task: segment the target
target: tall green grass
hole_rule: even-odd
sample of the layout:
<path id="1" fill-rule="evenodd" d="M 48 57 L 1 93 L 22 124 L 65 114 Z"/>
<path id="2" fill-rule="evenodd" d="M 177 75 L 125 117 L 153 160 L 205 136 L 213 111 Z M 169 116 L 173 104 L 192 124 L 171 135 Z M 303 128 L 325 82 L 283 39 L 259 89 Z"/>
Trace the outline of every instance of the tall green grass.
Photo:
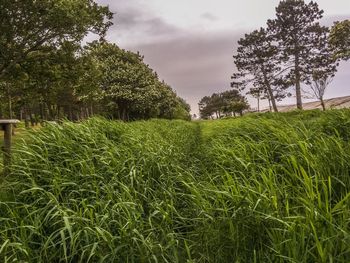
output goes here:
<path id="1" fill-rule="evenodd" d="M 254 115 L 241 118 L 217 121 L 193 122 L 156 120 L 132 123 L 112 122 L 97 118 L 78 124 L 66 123 L 61 126 L 52 125 L 29 136 L 15 147 L 11 174 L 0 187 L 0 262 L 350 262 L 350 256 L 350 171 L 349 156 L 350 110 L 337 111 Z"/>
<path id="2" fill-rule="evenodd" d="M 207 206 L 212 210 L 213 221 L 203 226 L 206 237 L 206 245 L 201 244 L 198 248 L 209 247 L 209 251 L 220 251 L 221 253 L 213 254 L 209 261 L 216 262 L 229 262 L 230 258 L 243 262 L 350 262 L 349 212 L 350 166 L 350 151 L 348 139 L 350 132 L 349 120 L 350 116 L 349 111 L 333 111 L 325 114 L 321 113 L 314 119 L 303 116 L 273 115 L 245 118 L 235 121 L 230 120 L 214 123 L 202 123 L 203 130 L 208 130 L 205 152 L 207 153 L 208 177 L 202 191 L 203 199 L 213 201 Z"/>

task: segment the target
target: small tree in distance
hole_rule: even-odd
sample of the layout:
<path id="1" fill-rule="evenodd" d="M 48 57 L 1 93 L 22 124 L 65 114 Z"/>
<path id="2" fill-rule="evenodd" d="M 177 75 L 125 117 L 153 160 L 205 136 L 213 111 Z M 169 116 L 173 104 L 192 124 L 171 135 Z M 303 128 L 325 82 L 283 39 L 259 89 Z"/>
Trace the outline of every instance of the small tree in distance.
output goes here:
<path id="1" fill-rule="evenodd" d="M 216 118 L 221 118 L 223 113 L 227 116 L 232 116 L 238 113 L 242 116 L 244 109 L 249 109 L 249 105 L 245 97 L 240 94 L 237 90 L 231 90 L 220 93 L 215 93 L 210 96 L 206 96 L 201 99 L 199 103 L 199 107 L 200 115 L 202 119 L 211 119 L 215 113 Z"/>
<path id="2" fill-rule="evenodd" d="M 260 112 L 260 105 L 261 95 L 263 91 L 262 91 L 260 87 L 255 87 L 251 88 L 249 92 L 247 94 L 251 95 L 252 97 L 257 99 L 257 111 Z"/>
<path id="3" fill-rule="evenodd" d="M 239 113 L 241 117 L 243 115 L 243 111 L 249 109 L 249 105 L 246 99 L 244 99 L 237 101 L 233 101 L 230 105 L 230 109 L 233 114 L 235 115 L 235 113 Z"/>
<path id="4" fill-rule="evenodd" d="M 320 102 L 323 110 L 325 111 L 326 109 L 324 101 L 324 96 L 326 89 L 331 82 L 334 79 L 326 75 L 320 74 L 319 72 L 315 72 L 313 76 L 312 77 L 312 81 L 310 82 L 310 86 L 312 93 L 313 97 L 317 98 Z"/>
<path id="5" fill-rule="evenodd" d="M 327 42 L 325 46 L 321 51 L 319 55 L 315 57 L 312 61 L 312 68 L 310 73 L 311 77 L 307 84 L 309 84 L 313 97 L 317 99 L 321 102 L 322 110 L 326 110 L 324 101 L 324 97 L 326 89 L 332 81 L 337 71 L 338 64 L 337 62 L 332 49 Z"/>

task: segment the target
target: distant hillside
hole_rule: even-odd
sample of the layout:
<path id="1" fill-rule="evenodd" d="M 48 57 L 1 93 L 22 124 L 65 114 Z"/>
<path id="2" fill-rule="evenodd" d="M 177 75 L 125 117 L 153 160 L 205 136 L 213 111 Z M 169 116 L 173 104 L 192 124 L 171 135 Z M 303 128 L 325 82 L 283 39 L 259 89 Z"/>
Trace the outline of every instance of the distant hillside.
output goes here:
<path id="1" fill-rule="evenodd" d="M 336 109 L 345 108 L 350 108 L 350 96 L 343 96 L 345 97 L 341 97 L 329 99 L 324 100 L 327 109 L 331 109 L 332 108 Z M 313 102 L 303 103 L 303 109 L 306 110 L 318 109 L 322 109 L 321 103 L 318 101 Z M 291 111 L 296 109 L 296 105 L 286 105 L 282 106 L 278 106 L 278 110 L 281 112 L 286 112 Z M 265 110 L 263 111 L 268 111 L 266 110 Z"/>

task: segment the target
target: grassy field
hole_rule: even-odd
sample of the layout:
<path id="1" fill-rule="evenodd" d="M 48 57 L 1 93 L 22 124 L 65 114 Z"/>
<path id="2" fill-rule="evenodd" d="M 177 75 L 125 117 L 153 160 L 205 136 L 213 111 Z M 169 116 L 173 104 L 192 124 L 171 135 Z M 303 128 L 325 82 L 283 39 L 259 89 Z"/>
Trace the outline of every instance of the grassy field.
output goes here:
<path id="1" fill-rule="evenodd" d="M 95 118 L 79 124 L 66 123 L 61 126 L 50 126 L 27 136 L 24 142 L 16 141 L 13 159 L 12 175 L 6 178 L 0 187 L 0 262 L 295 262 L 350 262 L 350 146 L 350 110 L 324 112 L 316 111 L 253 115 L 240 118 L 215 121 L 191 122 L 157 120 L 131 123 L 113 122 Z"/>

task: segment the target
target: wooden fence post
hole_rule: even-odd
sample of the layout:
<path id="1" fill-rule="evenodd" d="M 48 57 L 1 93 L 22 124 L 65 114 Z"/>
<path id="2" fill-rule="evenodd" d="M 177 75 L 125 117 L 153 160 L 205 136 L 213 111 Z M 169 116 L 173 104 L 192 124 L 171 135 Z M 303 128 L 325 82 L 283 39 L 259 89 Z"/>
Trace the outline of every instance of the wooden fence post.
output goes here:
<path id="1" fill-rule="evenodd" d="M 9 167 L 11 163 L 11 150 L 12 130 L 12 126 L 20 121 L 16 120 L 0 120 L 0 124 L 4 133 L 3 153 L 3 166 L 4 164 L 3 171 L 4 176 L 9 175 L 10 172 Z"/>

